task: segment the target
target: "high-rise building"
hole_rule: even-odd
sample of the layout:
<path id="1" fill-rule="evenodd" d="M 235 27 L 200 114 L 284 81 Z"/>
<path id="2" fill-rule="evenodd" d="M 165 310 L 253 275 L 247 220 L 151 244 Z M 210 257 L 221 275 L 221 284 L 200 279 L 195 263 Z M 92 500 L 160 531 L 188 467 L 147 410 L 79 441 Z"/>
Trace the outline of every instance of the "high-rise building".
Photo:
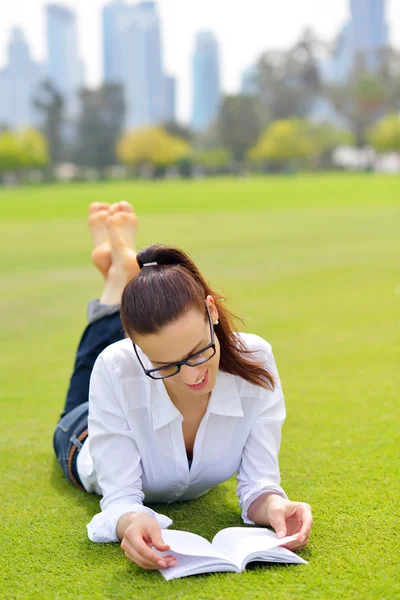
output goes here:
<path id="1" fill-rule="evenodd" d="M 170 122 L 176 122 L 176 79 L 171 76 L 165 76 L 165 111 L 164 120 Z"/>
<path id="2" fill-rule="evenodd" d="M 0 124 L 13 128 L 18 128 L 37 125 L 39 121 L 39 114 L 34 105 L 34 100 L 40 81 L 45 77 L 43 65 L 33 62 L 22 28 L 14 28 L 11 33 L 11 37 L 8 48 L 8 62 L 6 66 L 0 73 Z"/>
<path id="3" fill-rule="evenodd" d="M 121 0 L 114 0 L 104 7 L 103 14 L 104 78 L 106 82 L 122 83 L 124 87 L 126 110 L 126 128 L 135 128 L 160 123 L 166 120 L 167 115 L 175 113 L 175 108 L 170 105 L 174 102 L 172 81 L 168 82 L 163 70 L 161 40 L 161 26 L 156 1 L 146 1 L 131 5 L 125 3 Z"/>
<path id="4" fill-rule="evenodd" d="M 350 0 L 350 20 L 345 25 L 339 35 L 333 59 L 323 66 L 323 74 L 327 79 L 340 82 L 348 77 L 358 57 L 361 57 L 367 67 L 372 70 L 376 69 L 379 64 L 379 50 L 388 46 L 388 29 L 385 16 L 386 0 Z"/>
<path id="5" fill-rule="evenodd" d="M 70 119 L 76 117 L 78 110 L 78 89 L 83 86 L 83 69 L 78 52 L 77 20 L 74 12 L 68 8 L 57 4 L 50 4 L 46 6 L 47 20 L 47 32 L 48 76 L 57 90 L 63 97 L 65 104 L 65 113 Z"/>
<path id="6" fill-rule="evenodd" d="M 388 29 L 385 17 L 386 0 L 351 0 L 351 11 L 352 33 L 354 48 L 354 53 L 363 53 L 369 68 L 374 69 L 379 63 L 378 50 L 388 45 Z"/>
<path id="7" fill-rule="evenodd" d="M 197 34 L 195 44 L 195 48 L 192 65 L 193 71 L 193 102 L 192 125 L 195 130 L 203 130 L 207 128 L 217 116 L 220 103 L 220 78 L 219 55 L 218 43 L 213 33 L 209 31 L 202 31 Z"/>
<path id="8" fill-rule="evenodd" d="M 122 0 L 114 0 L 109 4 L 104 6 L 102 16 L 103 44 L 103 77 L 105 83 L 121 83 L 124 78 L 124 42 L 126 37 L 127 21 L 129 10 Z"/>

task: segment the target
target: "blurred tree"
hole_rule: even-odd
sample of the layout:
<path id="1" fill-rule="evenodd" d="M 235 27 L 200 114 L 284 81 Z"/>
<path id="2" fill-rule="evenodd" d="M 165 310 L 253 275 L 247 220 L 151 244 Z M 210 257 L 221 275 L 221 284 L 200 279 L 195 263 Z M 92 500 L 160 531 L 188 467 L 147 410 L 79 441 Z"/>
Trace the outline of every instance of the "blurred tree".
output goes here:
<path id="1" fill-rule="evenodd" d="M 20 132 L 13 132 L 6 129 L 0 133 L 0 173 L 11 172 L 17 173 L 27 168 L 40 168 L 46 165 L 49 160 L 47 145 L 47 141 L 41 133 L 33 129 L 26 129 Z"/>
<path id="2" fill-rule="evenodd" d="M 54 86 L 51 81 L 44 81 L 41 86 L 38 95 L 34 100 L 34 105 L 43 113 L 44 122 L 42 130 L 48 141 L 50 157 L 50 163 L 51 167 L 66 159 L 66 146 L 63 137 L 64 117 L 63 113 L 64 107 L 64 103 L 63 99 Z M 47 175 L 51 176 L 50 170 Z"/>
<path id="3" fill-rule="evenodd" d="M 176 163 L 188 155 L 190 151 L 190 146 L 186 141 L 176 136 L 170 135 L 162 127 L 150 127 L 125 133 L 120 139 L 117 144 L 117 155 L 120 161 L 127 165 L 142 165 L 149 164 L 159 167 L 165 167 Z"/>
<path id="4" fill-rule="evenodd" d="M 50 158 L 48 150 L 48 141 L 40 132 L 31 128 L 29 128 L 22 131 L 18 136 L 18 141 L 21 152 L 20 158 L 21 162 L 21 168 L 41 168 L 48 164 Z"/>
<path id="5" fill-rule="evenodd" d="M 83 89 L 80 93 L 81 109 L 77 130 L 77 139 L 74 157 L 77 164 L 98 169 L 103 179 L 105 167 L 115 164 L 117 160 L 115 148 L 122 131 L 125 117 L 125 109 L 122 86 L 115 84 L 105 84 L 96 90 Z"/>
<path id="6" fill-rule="evenodd" d="M 172 135 L 183 139 L 187 141 L 187 142 L 191 142 L 193 138 L 193 133 L 190 128 L 174 121 L 168 121 L 162 125 L 163 129 L 168 133 Z"/>
<path id="7" fill-rule="evenodd" d="M 249 152 L 249 159 L 256 161 L 266 161 L 283 166 L 289 166 L 300 159 L 309 159 L 318 155 L 319 147 L 317 141 L 308 134 L 309 122 L 296 118 L 274 121 L 264 132 L 257 143 Z"/>
<path id="8" fill-rule="evenodd" d="M 216 132 L 219 143 L 225 148 L 229 150 L 235 160 L 242 162 L 246 155 L 247 150 L 257 141 L 263 128 L 267 123 L 263 109 L 259 99 L 255 97 L 243 96 L 225 96 L 222 102 L 216 124 Z"/>
<path id="9" fill-rule="evenodd" d="M 386 116 L 377 123 L 368 131 L 367 138 L 370 144 L 379 152 L 400 151 L 400 116 L 398 113 Z"/>
<path id="10" fill-rule="evenodd" d="M 4 173 L 18 169 L 21 165 L 21 149 L 18 142 L 17 136 L 12 132 L 8 130 L 5 130 L 0 133 L 0 173 Z"/>
<path id="11" fill-rule="evenodd" d="M 388 104 L 387 92 L 378 74 L 369 73 L 364 56 L 360 55 L 357 60 L 348 80 L 341 84 L 327 84 L 325 89 L 326 95 L 331 101 L 336 110 L 343 116 L 348 123 L 355 136 L 356 144 L 361 147 L 366 144 L 366 134 L 367 130 L 384 112 Z"/>
<path id="12" fill-rule="evenodd" d="M 192 160 L 193 164 L 203 167 L 206 171 L 217 172 L 228 168 L 232 160 L 232 155 L 230 151 L 225 148 L 208 148 L 196 151 L 192 156 Z"/>
<path id="13" fill-rule="evenodd" d="M 316 168 L 332 168 L 332 156 L 333 152 L 338 146 L 354 144 L 354 137 L 350 131 L 337 128 L 330 123 L 317 123 L 310 121 L 304 121 L 304 133 L 312 140 L 316 147 L 317 151 L 315 165 Z"/>
<path id="14" fill-rule="evenodd" d="M 304 117 L 308 115 L 313 104 L 313 100 L 320 95 L 322 88 L 318 66 L 319 55 L 323 46 L 321 42 L 310 29 L 306 29 L 294 46 L 287 51 L 268 51 L 261 56 L 258 65 L 258 85 L 261 100 L 267 109 L 271 120 L 280 120 L 295 116 Z"/>
<path id="15" fill-rule="evenodd" d="M 385 109 L 390 113 L 400 110 L 400 52 L 394 48 L 388 47 L 386 48 L 382 48 L 379 52 L 380 56 L 379 67 L 377 71 L 377 75 L 382 87 L 385 91 L 386 102 Z"/>

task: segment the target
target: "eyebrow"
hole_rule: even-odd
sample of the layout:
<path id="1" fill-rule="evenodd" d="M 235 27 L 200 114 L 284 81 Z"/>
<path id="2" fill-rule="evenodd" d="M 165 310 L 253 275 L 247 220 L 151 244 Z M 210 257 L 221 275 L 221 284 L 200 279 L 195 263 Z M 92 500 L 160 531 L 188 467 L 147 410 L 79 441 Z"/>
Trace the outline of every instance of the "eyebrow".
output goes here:
<path id="1" fill-rule="evenodd" d="M 205 338 L 202 339 L 189 353 L 184 356 L 182 360 L 184 360 L 191 355 L 198 349 L 200 345 L 202 345 L 205 340 Z M 174 364 L 175 362 L 179 362 L 181 361 L 168 362 L 152 361 L 152 360 L 150 361 L 154 364 L 161 365 L 165 365 Z"/>

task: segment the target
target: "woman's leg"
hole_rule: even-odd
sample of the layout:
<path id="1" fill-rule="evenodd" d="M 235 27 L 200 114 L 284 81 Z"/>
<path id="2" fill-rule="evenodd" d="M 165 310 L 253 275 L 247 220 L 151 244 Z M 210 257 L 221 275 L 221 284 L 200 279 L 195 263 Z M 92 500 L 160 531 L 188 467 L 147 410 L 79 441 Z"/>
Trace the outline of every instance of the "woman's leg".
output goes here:
<path id="1" fill-rule="evenodd" d="M 76 468 L 76 461 L 79 451 L 87 437 L 88 398 L 90 377 L 93 366 L 99 354 L 109 345 L 125 337 L 119 311 L 120 300 L 126 283 L 137 274 L 139 268 L 136 261 L 135 244 L 135 237 L 137 226 L 137 219 L 128 203 L 123 202 L 111 205 L 93 204 L 90 208 L 89 226 L 96 246 L 91 256 L 94 264 L 102 273 L 105 279 L 104 290 L 100 300 L 90 300 L 88 310 L 88 324 L 79 343 L 73 373 L 71 377 L 63 412 L 54 434 L 53 441 L 54 450 L 66 477 L 78 487 L 82 487 Z"/>

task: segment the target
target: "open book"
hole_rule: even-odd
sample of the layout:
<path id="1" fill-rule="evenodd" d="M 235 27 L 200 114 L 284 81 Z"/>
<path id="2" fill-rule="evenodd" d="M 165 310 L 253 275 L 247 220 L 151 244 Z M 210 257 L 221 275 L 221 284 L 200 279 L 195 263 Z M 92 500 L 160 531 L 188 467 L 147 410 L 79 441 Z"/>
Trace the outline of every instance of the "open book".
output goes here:
<path id="1" fill-rule="evenodd" d="M 178 565 L 159 570 L 166 580 L 197 574 L 220 571 L 227 571 L 242 572 L 248 563 L 254 561 L 277 563 L 308 563 L 291 551 L 281 546 L 295 540 L 298 536 L 287 536 L 278 540 L 276 534 L 264 528 L 230 527 L 222 530 L 216 534 L 211 543 L 201 536 L 186 531 L 168 530 L 163 530 L 163 540 L 171 547 L 170 551 L 159 553 L 163 556 L 172 555 L 177 559 Z"/>

